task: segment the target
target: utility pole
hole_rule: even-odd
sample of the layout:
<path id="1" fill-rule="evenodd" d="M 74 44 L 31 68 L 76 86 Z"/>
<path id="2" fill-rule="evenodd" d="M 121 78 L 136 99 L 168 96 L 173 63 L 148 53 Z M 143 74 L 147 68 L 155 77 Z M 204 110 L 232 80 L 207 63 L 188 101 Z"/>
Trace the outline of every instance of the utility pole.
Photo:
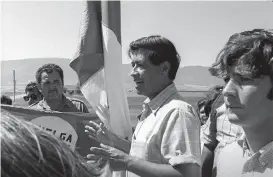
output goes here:
<path id="1" fill-rule="evenodd" d="M 13 79 L 14 93 L 14 101 L 15 103 L 15 99 L 16 89 L 16 85 L 15 74 L 15 70 L 13 70 Z"/>

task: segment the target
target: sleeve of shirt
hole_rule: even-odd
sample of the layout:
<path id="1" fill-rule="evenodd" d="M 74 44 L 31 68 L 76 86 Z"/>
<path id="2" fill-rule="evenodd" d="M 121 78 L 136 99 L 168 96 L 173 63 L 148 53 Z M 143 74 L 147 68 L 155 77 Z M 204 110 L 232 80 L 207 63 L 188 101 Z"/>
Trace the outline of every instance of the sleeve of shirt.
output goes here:
<path id="1" fill-rule="evenodd" d="M 174 166 L 180 164 L 190 163 L 195 164 L 201 166 L 201 157 L 200 134 L 200 122 L 194 113 L 194 111 L 187 111 L 179 109 L 175 109 L 170 115 L 167 123 L 166 128 L 163 134 L 161 148 L 161 152 L 166 160 L 168 161 L 170 165 Z"/>
<path id="2" fill-rule="evenodd" d="M 218 142 L 216 139 L 217 127 L 216 114 L 216 110 L 215 112 L 211 114 L 207 122 L 206 123 L 205 128 L 203 130 L 202 141 L 203 143 L 212 147 L 216 147 Z"/>

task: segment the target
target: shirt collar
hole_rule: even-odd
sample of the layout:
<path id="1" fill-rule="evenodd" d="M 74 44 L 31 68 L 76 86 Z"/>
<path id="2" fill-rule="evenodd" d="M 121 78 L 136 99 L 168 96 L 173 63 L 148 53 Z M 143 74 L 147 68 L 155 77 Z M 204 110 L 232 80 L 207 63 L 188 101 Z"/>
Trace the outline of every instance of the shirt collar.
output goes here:
<path id="1" fill-rule="evenodd" d="M 151 110 L 153 114 L 156 114 L 157 111 L 168 99 L 169 98 L 174 94 L 177 93 L 177 90 L 174 84 L 175 83 L 172 83 L 159 93 L 156 97 L 151 100 L 148 98 L 145 100 L 143 104 L 147 104 Z"/>
<path id="2" fill-rule="evenodd" d="M 240 146 L 243 150 L 243 157 L 247 152 L 248 156 L 255 156 L 258 152 L 259 154 L 259 158 L 258 158 L 260 163 L 262 167 L 266 166 L 269 162 L 273 162 L 273 141 L 272 141 L 263 147 L 257 152 L 255 154 L 251 154 L 247 141 L 245 136 L 243 137 L 237 141 Z"/>
<path id="3" fill-rule="evenodd" d="M 67 98 L 63 95 L 62 96 L 62 100 L 60 105 L 58 109 L 58 110 L 55 111 L 62 111 L 65 107 L 69 107 L 69 102 Z M 43 100 L 38 104 L 42 107 L 43 107 L 44 110 L 51 110 L 51 109 L 48 105 L 45 99 L 43 97 Z"/>
<path id="4" fill-rule="evenodd" d="M 263 166 L 267 165 L 269 162 L 273 162 L 273 141 L 272 141 L 265 146 L 259 150 L 260 155 L 261 154 L 259 158 L 260 164 Z"/>

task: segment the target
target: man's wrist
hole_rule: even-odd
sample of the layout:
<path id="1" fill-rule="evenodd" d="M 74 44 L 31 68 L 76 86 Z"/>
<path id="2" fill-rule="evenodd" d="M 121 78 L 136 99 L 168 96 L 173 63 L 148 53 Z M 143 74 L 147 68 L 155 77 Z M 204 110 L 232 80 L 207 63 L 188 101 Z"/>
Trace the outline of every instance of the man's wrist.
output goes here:
<path id="1" fill-rule="evenodd" d="M 138 159 L 139 158 L 129 155 L 128 156 L 128 157 L 126 161 L 126 169 L 127 171 L 131 171 L 132 167 Z"/>

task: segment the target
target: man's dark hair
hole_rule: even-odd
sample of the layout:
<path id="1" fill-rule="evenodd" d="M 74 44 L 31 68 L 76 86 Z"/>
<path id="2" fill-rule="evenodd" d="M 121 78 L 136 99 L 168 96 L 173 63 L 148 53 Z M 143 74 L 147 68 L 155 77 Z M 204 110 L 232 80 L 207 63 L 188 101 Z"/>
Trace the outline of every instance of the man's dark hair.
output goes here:
<path id="1" fill-rule="evenodd" d="M 34 91 L 32 90 L 36 88 L 38 90 L 37 82 L 31 82 L 27 84 L 25 89 L 25 93 L 32 91 Z"/>
<path id="2" fill-rule="evenodd" d="M 59 74 L 61 78 L 63 85 L 64 83 L 64 78 L 63 71 L 58 65 L 54 64 L 46 64 L 44 65 L 37 70 L 36 75 L 36 79 L 37 83 L 41 83 L 41 74 L 44 72 L 48 73 L 52 73 L 53 71 L 57 71 Z"/>
<path id="3" fill-rule="evenodd" d="M 3 95 L 1 95 L 1 104 L 13 105 L 12 104 L 12 100 L 9 96 Z"/>
<path id="4" fill-rule="evenodd" d="M 128 55 L 131 59 L 132 55 L 142 54 L 147 56 L 146 57 L 150 60 L 152 64 L 157 65 L 158 65 L 166 61 L 170 63 L 170 69 L 168 75 L 171 80 L 174 80 L 180 63 L 180 57 L 175 47 L 172 42 L 167 39 L 163 37 L 158 35 L 154 35 L 154 36 L 143 37 L 134 41 L 130 43 L 128 53 Z"/>
<path id="5" fill-rule="evenodd" d="M 205 110 L 206 114 L 210 114 L 213 108 L 214 106 L 215 108 L 215 109 L 219 107 L 223 102 L 218 103 L 218 105 L 215 104 L 215 102 L 222 93 L 223 87 L 224 86 L 222 86 L 217 85 L 209 89 L 208 93 L 206 95 L 207 100 L 205 106 Z"/>
<path id="6" fill-rule="evenodd" d="M 217 76 L 224 77 L 230 74 L 230 69 L 235 67 L 235 71 L 239 73 L 243 76 L 251 78 L 257 78 L 263 75 L 270 76 L 273 82 L 273 34 L 272 30 L 255 29 L 250 31 L 246 31 L 232 35 L 224 47 L 218 55 L 216 60 L 210 69 L 212 75 Z"/>

